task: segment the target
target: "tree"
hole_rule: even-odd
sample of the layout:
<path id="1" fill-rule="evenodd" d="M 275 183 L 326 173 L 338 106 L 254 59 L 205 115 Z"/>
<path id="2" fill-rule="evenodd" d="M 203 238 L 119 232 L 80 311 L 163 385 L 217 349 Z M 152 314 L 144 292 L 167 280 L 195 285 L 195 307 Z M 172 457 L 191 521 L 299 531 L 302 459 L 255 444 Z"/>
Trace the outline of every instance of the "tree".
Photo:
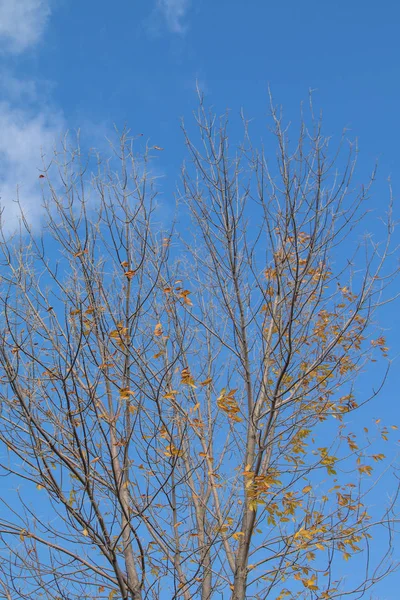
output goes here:
<path id="1" fill-rule="evenodd" d="M 22 210 L 20 232 L 11 238 L 3 225 L 1 239 L 1 399 L 0 432 L 3 479 L 11 489 L 3 498 L 0 518 L 2 586 L 5 598 L 209 599 L 358 597 L 395 566 L 391 557 L 397 479 L 392 478 L 393 495 L 381 512 L 368 512 L 368 491 L 377 492 L 385 456 L 378 446 L 390 437 L 390 428 L 378 422 L 373 432 L 362 407 L 380 391 L 387 371 L 367 396 L 357 388 L 360 374 L 389 359 L 385 339 L 375 322 L 376 309 L 391 298 L 386 292 L 398 269 L 391 257 L 393 225 L 390 208 L 384 223 L 384 243 L 356 236 L 372 181 L 358 190 L 353 181 L 357 148 L 349 142 L 346 161 L 340 152 L 331 153 L 318 120 L 302 121 L 297 143 L 293 149 L 279 111 L 272 109 L 273 132 L 277 142 L 276 162 L 251 145 L 246 121 L 243 144 L 230 151 L 227 118 L 218 120 L 201 105 L 197 117 L 199 145 L 183 129 L 190 159 L 182 172 L 177 218 L 168 230 L 158 224 L 157 188 L 151 178 L 151 156 L 161 148 L 147 146 L 141 155 L 125 132 L 111 162 L 85 162 L 79 149 L 58 154 L 42 174 L 44 217 L 41 234 L 32 229 Z M 370 549 L 370 538 L 375 528 L 389 536 L 379 555 Z"/>

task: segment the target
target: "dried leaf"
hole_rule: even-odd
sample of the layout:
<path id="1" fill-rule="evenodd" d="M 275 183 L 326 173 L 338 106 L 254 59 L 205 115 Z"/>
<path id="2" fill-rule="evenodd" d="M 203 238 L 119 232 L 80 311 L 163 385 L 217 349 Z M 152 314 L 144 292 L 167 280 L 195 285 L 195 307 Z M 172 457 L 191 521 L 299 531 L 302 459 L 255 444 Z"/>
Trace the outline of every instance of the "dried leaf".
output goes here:
<path id="1" fill-rule="evenodd" d="M 130 280 L 135 276 L 136 272 L 135 270 L 129 270 L 125 272 L 124 275 L 125 276 Z"/>
<path id="2" fill-rule="evenodd" d="M 157 323 L 154 330 L 154 335 L 157 337 L 161 337 L 163 333 L 162 326 L 162 324 L 161 323 Z"/>
<path id="3" fill-rule="evenodd" d="M 162 396 L 167 399 L 175 399 L 175 397 L 179 392 L 176 390 L 172 390 L 168 392 Z"/>
<path id="4" fill-rule="evenodd" d="M 135 392 L 134 392 L 127 387 L 122 387 L 124 388 L 120 388 L 120 399 L 124 400 L 128 400 L 130 397 L 135 395 Z"/>
<path id="5" fill-rule="evenodd" d="M 88 254 L 88 250 L 87 248 L 81 251 L 79 251 L 73 254 L 74 257 L 77 258 L 83 256 L 84 254 Z"/>

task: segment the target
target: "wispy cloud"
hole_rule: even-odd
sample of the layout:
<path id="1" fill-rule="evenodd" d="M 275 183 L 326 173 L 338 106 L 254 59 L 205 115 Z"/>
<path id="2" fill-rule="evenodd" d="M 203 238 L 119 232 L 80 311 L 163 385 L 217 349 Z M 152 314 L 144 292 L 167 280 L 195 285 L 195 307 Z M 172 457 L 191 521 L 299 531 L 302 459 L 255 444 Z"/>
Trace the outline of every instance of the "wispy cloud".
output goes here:
<path id="1" fill-rule="evenodd" d="M 3 52 L 20 53 L 38 42 L 43 33 L 50 14 L 50 0 L 0 0 L 0 50 Z"/>
<path id="2" fill-rule="evenodd" d="M 31 221 L 39 222 L 42 202 L 41 197 L 39 174 L 43 166 L 41 157 L 45 156 L 50 161 L 56 143 L 65 127 L 64 119 L 57 112 L 47 109 L 38 112 L 27 109 L 16 108 L 7 102 L 0 102 L 0 204 L 4 212 L 4 221 L 7 229 L 12 228 L 16 225 L 19 209 L 15 202 L 18 198 L 19 202 Z"/>
<path id="3" fill-rule="evenodd" d="M 187 27 L 184 21 L 190 5 L 190 0 L 157 0 L 157 6 L 158 10 L 164 17 L 168 29 L 172 32 L 181 34 L 186 32 Z"/>

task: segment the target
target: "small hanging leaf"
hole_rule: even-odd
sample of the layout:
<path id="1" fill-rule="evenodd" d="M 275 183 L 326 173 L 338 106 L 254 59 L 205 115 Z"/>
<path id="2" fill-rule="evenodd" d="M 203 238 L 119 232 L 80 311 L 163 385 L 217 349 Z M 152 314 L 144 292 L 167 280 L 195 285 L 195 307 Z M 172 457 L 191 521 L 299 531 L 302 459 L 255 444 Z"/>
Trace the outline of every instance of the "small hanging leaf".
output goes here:
<path id="1" fill-rule="evenodd" d="M 79 251 L 73 254 L 74 257 L 77 258 L 83 256 L 84 254 L 88 254 L 88 250 L 87 248 L 81 251 Z"/>
<path id="2" fill-rule="evenodd" d="M 129 281 L 130 280 L 135 276 L 136 272 L 135 270 L 129 270 L 124 273 L 124 277 L 125 275 Z"/>
<path id="3" fill-rule="evenodd" d="M 162 324 L 161 323 L 157 323 L 154 330 L 154 335 L 157 337 L 161 337 L 163 333 L 162 326 Z"/>
<path id="4" fill-rule="evenodd" d="M 162 396 L 167 399 L 175 399 L 175 397 L 179 392 L 176 390 L 172 390 L 168 392 Z"/>
<path id="5" fill-rule="evenodd" d="M 184 303 L 189 306 L 193 306 L 193 304 L 191 300 L 188 297 L 191 292 L 188 290 L 182 290 L 178 295 L 178 297 L 183 299 Z"/>
<path id="6" fill-rule="evenodd" d="M 185 367 L 181 372 L 181 382 L 183 385 L 187 385 L 192 387 L 193 388 L 197 388 L 194 384 L 194 379 L 191 375 L 190 371 L 188 367 Z"/>

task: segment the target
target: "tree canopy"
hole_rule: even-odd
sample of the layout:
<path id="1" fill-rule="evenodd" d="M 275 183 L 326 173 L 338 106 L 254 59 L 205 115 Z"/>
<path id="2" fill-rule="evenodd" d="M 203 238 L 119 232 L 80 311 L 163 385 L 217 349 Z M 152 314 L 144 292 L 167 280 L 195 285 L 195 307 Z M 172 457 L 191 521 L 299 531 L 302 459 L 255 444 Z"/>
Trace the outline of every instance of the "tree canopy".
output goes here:
<path id="1" fill-rule="evenodd" d="M 21 207 L 21 229 L 11 237 L 3 225 L 1 236 L 0 434 L 3 486 L 14 488 L 3 497 L 0 513 L 2 598 L 93 599 L 113 600 L 244 598 L 357 598 L 395 567 L 392 556 L 397 482 L 391 462 L 392 423 L 370 422 L 364 406 L 381 394 L 390 362 L 384 333 L 379 327 L 379 307 L 392 299 L 391 284 L 397 274 L 390 199 L 373 235 L 359 235 L 374 176 L 363 187 L 355 182 L 356 146 L 344 136 L 335 150 L 314 116 L 302 121 L 294 144 L 278 110 L 271 110 L 273 149 L 253 146 L 246 120 L 242 143 L 230 145 L 228 117 L 217 118 L 200 104 L 196 136 L 182 129 L 188 155 L 179 180 L 175 216 L 168 224 L 159 204 L 160 183 L 152 178 L 152 156 L 162 150 L 133 138 L 124 132 L 110 162 L 92 154 L 89 160 L 67 145 L 42 170 L 44 216 L 40 232 L 32 228 Z M 386 501 L 370 508 L 370 498 L 384 491 L 388 477 L 391 489 Z M 380 548 L 370 549 L 376 530 Z M 361 387 L 358 383 L 366 372 L 373 373 Z"/>

